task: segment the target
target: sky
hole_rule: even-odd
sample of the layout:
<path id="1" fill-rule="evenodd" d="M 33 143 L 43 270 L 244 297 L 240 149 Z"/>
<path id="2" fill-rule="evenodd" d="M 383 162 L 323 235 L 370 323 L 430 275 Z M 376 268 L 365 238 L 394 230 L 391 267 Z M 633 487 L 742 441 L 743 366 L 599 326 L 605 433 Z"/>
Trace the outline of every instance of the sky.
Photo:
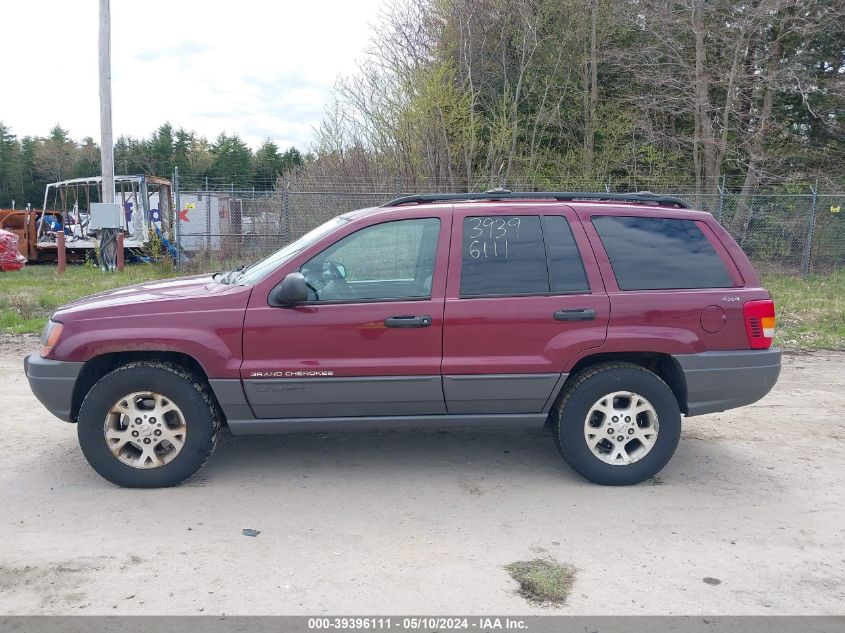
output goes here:
<path id="1" fill-rule="evenodd" d="M 213 139 L 221 132 L 237 134 L 255 149 L 267 137 L 284 149 L 293 146 L 306 150 L 331 98 L 332 87 L 339 76 L 354 73 L 357 61 L 362 59 L 384 0 L 111 0 L 113 124 L 114 136 L 146 137 L 165 120 Z M 100 143 L 97 56 L 99 0 L 0 0 L 0 23 L 2 30 L 2 55 L 0 59 L 0 119 L 16 136 L 46 135 L 57 122 L 75 139 L 91 136 Z"/>

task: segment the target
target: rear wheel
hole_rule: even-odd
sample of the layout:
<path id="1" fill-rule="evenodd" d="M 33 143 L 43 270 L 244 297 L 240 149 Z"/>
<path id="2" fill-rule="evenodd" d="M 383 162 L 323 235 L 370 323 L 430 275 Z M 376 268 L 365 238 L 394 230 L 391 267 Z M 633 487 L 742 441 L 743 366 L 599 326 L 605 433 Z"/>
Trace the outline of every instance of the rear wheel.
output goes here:
<path id="1" fill-rule="evenodd" d="M 206 385 L 178 366 L 156 362 L 138 362 L 119 367 L 100 379 L 86 396 L 78 417 L 78 435 L 83 454 L 97 473 L 113 483 L 126 487 L 165 487 L 179 484 L 200 469 L 216 447 L 220 424 L 220 415 Z"/>
<path id="2" fill-rule="evenodd" d="M 605 485 L 629 485 L 641 482 L 657 474 L 668 462 L 674 453 L 680 436 L 681 420 L 678 404 L 672 391 L 660 377 L 640 366 L 627 363 L 606 363 L 591 367 L 574 377 L 561 395 L 554 426 L 554 438 L 563 457 L 576 472 L 593 482 Z"/>

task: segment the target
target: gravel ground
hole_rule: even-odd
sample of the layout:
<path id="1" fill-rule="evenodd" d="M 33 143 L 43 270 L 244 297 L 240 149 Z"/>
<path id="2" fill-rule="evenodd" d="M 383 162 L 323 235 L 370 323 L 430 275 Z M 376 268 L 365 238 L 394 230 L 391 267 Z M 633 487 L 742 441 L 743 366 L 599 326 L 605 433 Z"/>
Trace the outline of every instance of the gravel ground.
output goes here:
<path id="1" fill-rule="evenodd" d="M 178 489 L 144 491 L 118 489 L 99 478 L 83 461 L 73 426 L 54 419 L 30 394 L 22 368 L 22 355 L 38 346 L 36 338 L 0 338 L 4 414 L 0 447 L 0 614 L 492 614 L 845 614 L 845 448 L 841 409 L 845 409 L 845 354 L 826 352 L 787 356 L 779 385 L 765 400 L 747 408 L 688 420 L 674 461 L 652 482 L 631 488 L 603 488 L 583 482 L 563 464 L 546 430 L 419 431 L 239 438 L 226 434 L 216 454 L 200 474 Z M 576 568 L 578 574 L 567 605 L 546 609 L 523 600 L 503 566 L 540 556 L 551 556 Z M 260 531 L 254 538 L 242 535 L 245 527 Z"/>

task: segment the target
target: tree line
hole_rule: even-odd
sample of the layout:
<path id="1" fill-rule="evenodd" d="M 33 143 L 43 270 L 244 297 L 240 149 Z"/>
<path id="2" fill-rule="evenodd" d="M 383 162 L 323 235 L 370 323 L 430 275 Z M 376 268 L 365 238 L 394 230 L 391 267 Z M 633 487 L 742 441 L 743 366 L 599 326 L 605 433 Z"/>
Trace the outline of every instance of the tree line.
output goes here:
<path id="1" fill-rule="evenodd" d="M 164 123 L 147 138 L 119 137 L 114 146 L 115 171 L 119 174 L 147 174 L 171 178 L 175 167 L 179 166 L 181 186 L 185 188 L 202 188 L 208 183 L 213 188 L 223 187 L 272 189 L 278 177 L 303 165 L 305 158 L 294 146 L 283 152 L 268 138 L 255 152 L 236 135 L 221 133 L 213 143 L 193 132 Z M 46 184 L 71 178 L 96 176 L 100 174 L 100 148 L 90 136 L 76 142 L 69 137 L 68 131 L 57 125 L 44 137 L 28 136 L 18 139 L 4 123 L 0 121 L 0 208 L 10 207 L 13 200 L 19 209 L 29 203 L 38 208 L 42 201 Z"/>
<path id="2" fill-rule="evenodd" d="M 831 188 L 842 188 L 845 154 L 845 2 L 835 0 L 392 0 L 375 26 L 370 46 L 356 73 L 339 80 L 308 157 L 293 148 L 282 153 L 269 139 L 255 153 L 236 135 L 221 135 L 212 142 L 190 131 L 164 124 L 146 140 L 122 136 L 115 145 L 115 171 L 170 176 L 177 165 L 188 188 L 205 184 L 271 188 L 279 174 L 293 173 L 294 186 L 320 185 L 312 190 L 389 188 L 396 191 L 475 190 L 496 186 L 554 189 L 564 185 L 587 189 L 626 188 L 713 193 L 726 181 L 743 200 L 757 187 L 816 181 Z M 0 207 L 15 201 L 38 201 L 46 181 L 98 173 L 98 149 L 91 137 L 75 143 L 59 125 L 46 136 L 17 138 L 0 122 Z"/>
<path id="3" fill-rule="evenodd" d="M 339 81 L 332 106 L 317 133 L 314 159 L 300 175 L 315 182 L 398 181 L 405 190 L 442 188 L 469 189 L 518 184 L 543 189 L 574 182 L 593 188 L 616 182 L 643 189 L 665 189 L 667 183 L 704 193 L 716 192 L 724 178 L 745 196 L 757 187 L 797 180 L 836 180 L 841 187 L 845 143 L 845 5 L 839 0 L 443 0 L 398 0 L 388 7 L 374 31 L 370 48 L 357 73 Z"/>

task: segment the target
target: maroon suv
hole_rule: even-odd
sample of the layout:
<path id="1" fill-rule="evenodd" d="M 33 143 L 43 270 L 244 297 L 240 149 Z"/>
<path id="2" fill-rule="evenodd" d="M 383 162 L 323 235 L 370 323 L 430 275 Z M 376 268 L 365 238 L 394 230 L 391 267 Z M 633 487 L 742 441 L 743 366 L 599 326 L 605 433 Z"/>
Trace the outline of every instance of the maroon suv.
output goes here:
<path id="1" fill-rule="evenodd" d="M 43 349 L 24 361 L 33 394 L 58 418 L 76 423 L 82 451 L 98 474 L 121 486 L 152 487 L 178 484 L 196 472 L 213 452 L 223 423 L 235 434 L 461 425 L 550 425 L 563 458 L 581 475 L 599 484 L 636 484 L 654 475 L 669 461 L 679 440 L 682 417 L 726 410 L 757 401 L 773 387 L 779 374 L 781 351 L 773 349 L 774 305 L 742 250 L 710 214 L 689 210 L 681 200 L 651 194 L 492 193 L 412 196 L 336 217 L 254 265 L 241 270 L 144 284 L 102 293 L 64 306 L 54 314 L 43 335 Z"/>

